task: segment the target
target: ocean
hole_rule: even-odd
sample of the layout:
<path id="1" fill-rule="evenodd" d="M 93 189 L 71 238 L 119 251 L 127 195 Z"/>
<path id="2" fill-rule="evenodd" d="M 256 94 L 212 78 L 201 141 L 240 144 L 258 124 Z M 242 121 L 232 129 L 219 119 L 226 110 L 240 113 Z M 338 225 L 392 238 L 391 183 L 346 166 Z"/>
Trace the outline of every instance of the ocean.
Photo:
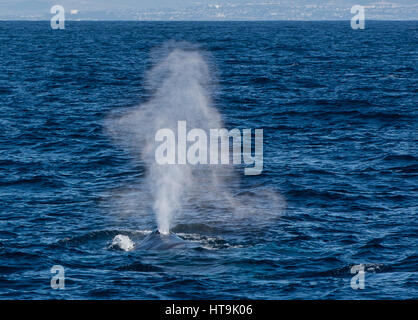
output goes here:
<path id="1" fill-rule="evenodd" d="M 365 30 L 352 30 L 349 21 L 323 22 L 66 22 L 64 30 L 52 30 L 48 22 L 1 21 L 0 29 L 0 299 L 401 299 L 418 298 L 417 205 L 418 194 L 417 129 L 418 22 L 367 21 Z M 116 235 L 125 235 L 136 246 L 158 226 L 153 203 L 156 193 L 148 185 L 150 166 L 139 156 L 144 146 L 133 137 L 122 134 L 112 135 L 109 123 L 153 100 L 164 77 L 164 71 L 149 84 L 150 70 L 176 45 L 198 53 L 209 70 L 206 101 L 220 116 L 226 129 L 239 128 L 263 129 L 264 165 L 261 175 L 244 175 L 242 166 L 231 166 L 232 173 L 222 176 L 222 188 L 209 188 L 204 182 L 179 198 L 189 198 L 174 209 L 170 230 L 186 242 L 194 244 L 193 248 L 160 250 L 122 250 L 112 242 Z M 53 289 L 51 267 L 59 265 L 65 272 L 65 288 Z M 352 288 L 356 265 L 363 269 L 363 288 Z M 152 110 L 159 120 L 170 108 L 170 98 L 162 110 L 156 102 Z M 200 119 L 201 113 L 184 112 L 186 118 Z M 139 131 L 145 123 L 133 121 Z"/>

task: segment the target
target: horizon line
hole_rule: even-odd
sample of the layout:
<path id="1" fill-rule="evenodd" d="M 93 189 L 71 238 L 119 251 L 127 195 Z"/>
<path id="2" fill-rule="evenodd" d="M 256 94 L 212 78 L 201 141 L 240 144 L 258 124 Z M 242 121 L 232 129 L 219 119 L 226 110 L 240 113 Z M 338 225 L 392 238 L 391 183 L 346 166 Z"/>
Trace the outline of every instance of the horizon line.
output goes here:
<path id="1" fill-rule="evenodd" d="M 125 19 L 121 20 L 115 19 L 67 19 L 64 21 L 79 22 L 336 22 L 349 21 L 352 19 L 329 19 L 313 20 L 291 19 L 284 20 L 276 19 L 264 19 L 242 20 L 179 20 L 153 20 Z M 376 21 L 399 22 L 418 22 L 418 17 L 413 19 L 367 19 L 367 21 Z M 49 22 L 50 19 L 35 20 L 29 19 L 4 19 L 0 18 L 0 22 L 8 21 L 21 22 Z"/>

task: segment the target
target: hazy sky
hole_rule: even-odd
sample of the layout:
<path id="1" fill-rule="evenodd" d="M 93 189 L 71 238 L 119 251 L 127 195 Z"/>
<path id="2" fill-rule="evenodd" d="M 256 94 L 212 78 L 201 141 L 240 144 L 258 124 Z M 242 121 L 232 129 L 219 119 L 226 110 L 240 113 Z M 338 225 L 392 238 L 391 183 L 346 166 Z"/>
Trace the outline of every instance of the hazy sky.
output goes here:
<path id="1" fill-rule="evenodd" d="M 262 18 L 263 13 L 268 15 L 268 10 L 266 3 L 274 4 L 275 8 L 295 7 L 299 7 L 299 12 L 294 14 L 303 15 L 304 5 L 308 8 L 314 5 L 325 5 L 337 7 L 349 10 L 353 4 L 369 5 L 382 2 L 382 0 L 0 0 L 0 19 L 8 16 L 9 18 L 18 17 L 24 18 L 48 16 L 50 8 L 54 5 L 62 5 L 66 10 L 77 10 L 80 12 L 110 12 L 127 11 L 170 8 L 181 10 L 192 7 L 211 8 L 215 5 L 221 14 L 223 9 L 230 10 L 230 16 L 234 14 L 231 10 L 235 10 L 239 13 L 239 9 L 224 9 L 236 5 L 242 8 L 249 8 L 248 4 L 256 4 L 265 11 L 256 13 Z M 418 0 L 383 0 L 383 3 L 392 4 L 396 9 L 393 10 L 394 17 L 412 16 L 418 11 Z M 252 6 L 249 10 L 257 11 Z M 386 14 L 390 16 L 390 10 Z M 306 13 L 310 10 L 306 8 Z M 228 12 L 226 12 L 226 17 L 228 17 Z M 202 14 L 202 8 L 199 13 Z"/>

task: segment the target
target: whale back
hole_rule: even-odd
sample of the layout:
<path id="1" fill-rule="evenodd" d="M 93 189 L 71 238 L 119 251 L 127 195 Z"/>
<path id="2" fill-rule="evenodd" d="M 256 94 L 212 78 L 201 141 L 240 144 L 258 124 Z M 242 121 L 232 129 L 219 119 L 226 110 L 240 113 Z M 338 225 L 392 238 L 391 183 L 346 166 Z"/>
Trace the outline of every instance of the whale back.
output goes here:
<path id="1" fill-rule="evenodd" d="M 187 242 L 182 239 L 173 233 L 165 234 L 161 234 L 157 229 L 150 234 L 139 244 L 137 248 L 143 250 L 163 250 L 175 248 L 184 248 L 188 247 Z"/>

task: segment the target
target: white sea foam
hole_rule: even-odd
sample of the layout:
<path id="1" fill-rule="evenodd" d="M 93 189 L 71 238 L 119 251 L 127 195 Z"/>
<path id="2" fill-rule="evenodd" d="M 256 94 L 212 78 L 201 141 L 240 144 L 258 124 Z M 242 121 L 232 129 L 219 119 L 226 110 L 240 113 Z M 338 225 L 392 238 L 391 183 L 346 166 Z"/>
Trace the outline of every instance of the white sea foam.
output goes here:
<path id="1" fill-rule="evenodd" d="M 125 251 L 129 251 L 133 250 L 135 245 L 134 243 L 128 236 L 119 234 L 114 237 L 111 246 L 112 248 L 116 248 Z"/>

